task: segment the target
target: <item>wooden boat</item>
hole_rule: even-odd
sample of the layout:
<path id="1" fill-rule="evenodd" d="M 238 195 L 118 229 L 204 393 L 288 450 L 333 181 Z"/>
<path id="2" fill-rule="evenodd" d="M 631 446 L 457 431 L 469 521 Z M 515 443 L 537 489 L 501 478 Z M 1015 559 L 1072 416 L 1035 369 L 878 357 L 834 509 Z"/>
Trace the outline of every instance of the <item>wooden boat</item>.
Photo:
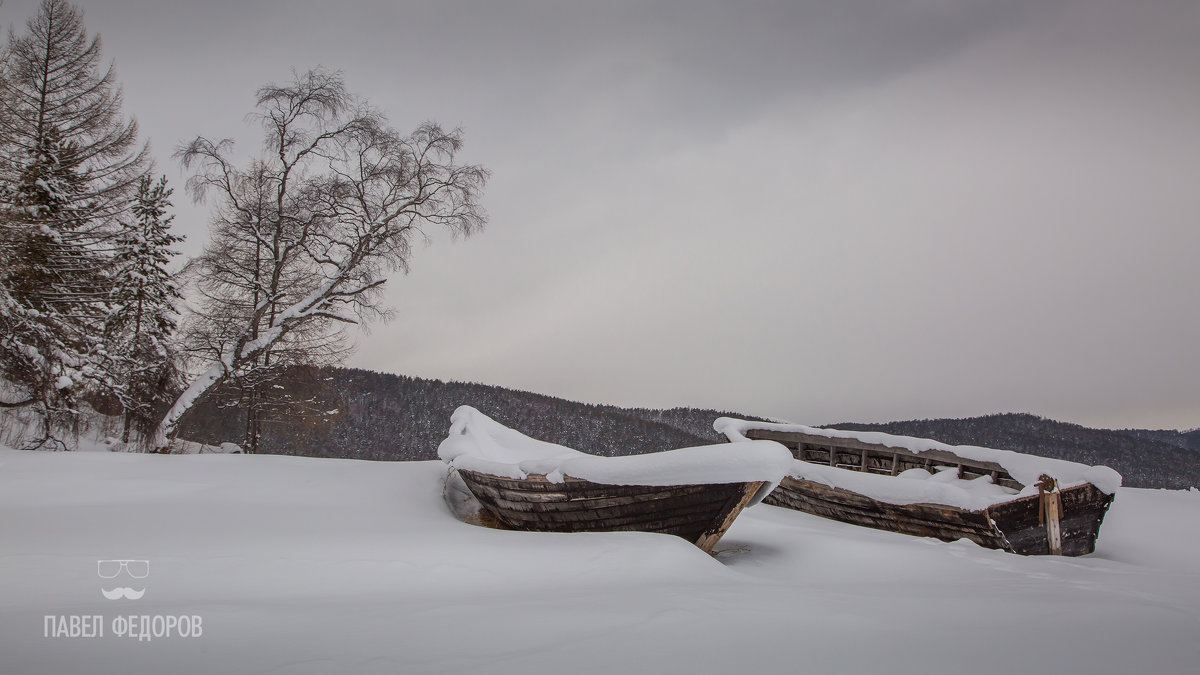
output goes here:
<path id="1" fill-rule="evenodd" d="M 505 528 L 517 530 L 559 532 L 632 531 L 657 532 L 681 536 L 708 553 L 739 514 L 764 485 L 763 481 L 668 486 L 608 485 L 566 476 L 558 483 L 551 482 L 543 475 L 532 474 L 522 479 L 511 479 L 459 469 L 459 474 L 471 492 Z"/>
<path id="2" fill-rule="evenodd" d="M 1025 555 L 1049 554 L 1075 556 L 1093 553 L 1103 518 L 1120 484 L 1120 475 L 1111 469 L 972 446 L 951 446 L 930 440 L 878 433 L 845 431 L 721 418 L 713 426 L 730 441 L 753 439 L 778 441 L 791 451 L 795 459 L 793 468 L 764 502 L 858 525 L 948 541 L 965 538 L 984 546 Z M 927 480 L 907 480 L 906 474 L 919 473 Z"/>
<path id="3" fill-rule="evenodd" d="M 730 456 L 720 445 L 624 457 L 600 457 L 529 438 L 504 426 L 465 405 L 454 412 L 450 435 L 439 447 L 439 456 L 450 464 L 488 515 L 484 519 L 513 530 L 562 532 L 641 531 L 678 535 L 709 553 L 743 509 L 761 500 L 782 478 L 793 460 L 786 449 L 773 442 L 755 442 L 744 446 L 745 461 L 729 462 Z"/>

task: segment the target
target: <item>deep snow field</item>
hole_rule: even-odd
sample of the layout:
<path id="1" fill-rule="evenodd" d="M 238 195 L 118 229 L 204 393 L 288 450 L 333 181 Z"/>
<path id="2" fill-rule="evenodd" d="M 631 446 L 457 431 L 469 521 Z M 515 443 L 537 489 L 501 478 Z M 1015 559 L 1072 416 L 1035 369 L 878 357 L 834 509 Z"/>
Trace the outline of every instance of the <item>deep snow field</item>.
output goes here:
<path id="1" fill-rule="evenodd" d="M 1019 557 L 961 542 L 947 543 L 864 529 L 762 504 L 744 512 L 710 557 L 679 538 L 641 533 L 557 534 L 505 532 L 467 525 L 453 518 L 441 495 L 446 468 L 439 462 L 383 463 L 270 456 L 20 452 L 0 449 L 0 673 L 7 675 L 94 673 L 124 674 L 547 673 L 1195 673 L 1200 672 L 1200 493 L 1121 489 L 1103 527 L 1096 554 L 1082 558 Z M 143 640 L 110 633 L 114 617 L 199 616 L 203 633 Z M 54 636 L 45 616 L 103 616 L 103 637 Z M 97 560 L 149 560 L 146 578 L 101 579 Z M 146 591 L 141 599 L 106 599 L 100 591 L 118 583 Z"/>

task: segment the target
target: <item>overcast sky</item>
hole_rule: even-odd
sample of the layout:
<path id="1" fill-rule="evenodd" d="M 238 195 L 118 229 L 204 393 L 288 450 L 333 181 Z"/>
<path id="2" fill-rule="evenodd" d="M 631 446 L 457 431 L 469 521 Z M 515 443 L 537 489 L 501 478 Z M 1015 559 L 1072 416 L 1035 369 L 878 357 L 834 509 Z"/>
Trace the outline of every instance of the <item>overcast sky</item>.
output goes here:
<path id="1" fill-rule="evenodd" d="M 257 87 L 316 65 L 343 71 L 349 87 L 375 104 L 402 130 L 428 119 L 466 130 L 463 160 L 483 164 L 494 174 L 484 197 L 490 225 L 467 242 L 438 237 L 414 254 L 411 273 L 388 284 L 396 319 L 362 337 L 351 365 L 402 374 L 496 384 L 591 402 L 660 407 L 704 405 L 813 424 L 1025 412 L 1096 426 L 1193 428 L 1200 424 L 1200 3 L 1190 0 L 1024 2 L 976 0 L 732 3 L 296 1 L 292 2 L 85 0 L 85 24 L 98 33 L 161 170 L 180 188 L 185 177 L 169 155 L 177 144 L 196 135 L 236 138 L 247 153 L 256 147 L 258 132 L 244 122 Z M 205 214 L 177 190 L 177 222 L 194 254 L 205 241 Z M 36 10 L 36 0 L 4 0 L 0 22 L 19 25 Z"/>

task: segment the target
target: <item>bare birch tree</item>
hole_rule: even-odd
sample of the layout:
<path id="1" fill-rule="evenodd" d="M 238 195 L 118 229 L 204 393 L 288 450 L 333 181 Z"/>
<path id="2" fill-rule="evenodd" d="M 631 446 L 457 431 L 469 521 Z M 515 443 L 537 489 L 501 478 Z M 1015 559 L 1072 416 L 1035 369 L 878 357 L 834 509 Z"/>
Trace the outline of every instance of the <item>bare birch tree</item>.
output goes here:
<path id="1" fill-rule="evenodd" d="M 487 220 L 478 200 L 488 175 L 480 166 L 458 164 L 454 159 L 462 144 L 461 130 L 447 131 L 431 122 L 404 136 L 387 125 L 384 116 L 347 92 L 339 74 L 316 70 L 297 75 L 289 85 L 268 85 L 258 90 L 256 118 L 266 130 L 262 155 L 242 169 L 232 164 L 232 142 L 197 137 L 178 152 L 184 167 L 197 171 L 188 184 L 197 198 L 212 194 L 218 200 L 212 237 L 203 256 L 226 276 L 207 288 L 210 298 L 241 303 L 245 316 L 227 317 L 205 366 L 167 412 L 157 429 L 156 447 L 165 447 L 183 415 L 212 387 L 266 364 L 268 355 L 294 335 L 326 335 L 338 324 L 355 324 L 385 315 L 379 291 L 391 273 L 406 270 L 414 239 L 426 237 L 425 228 L 442 227 L 457 235 L 471 235 Z"/>

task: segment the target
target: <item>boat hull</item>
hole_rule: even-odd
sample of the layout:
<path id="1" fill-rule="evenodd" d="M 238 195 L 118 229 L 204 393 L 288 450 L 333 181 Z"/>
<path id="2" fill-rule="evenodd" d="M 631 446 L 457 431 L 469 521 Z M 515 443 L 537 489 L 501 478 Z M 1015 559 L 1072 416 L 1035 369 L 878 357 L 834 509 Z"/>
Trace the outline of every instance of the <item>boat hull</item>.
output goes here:
<path id="1" fill-rule="evenodd" d="M 897 505 L 878 501 L 861 494 L 794 477 L 786 477 L 763 502 L 781 506 L 852 524 L 918 536 L 932 537 L 947 541 L 965 538 L 983 546 L 1025 555 L 1042 555 L 1052 553 L 1040 495 L 1032 495 L 996 504 L 985 509 L 972 511 L 938 504 Z M 1113 498 L 1089 483 L 1064 489 L 1057 493 L 1062 507 L 1059 522 L 1062 555 L 1077 556 L 1093 552 L 1103 518 Z"/>
<path id="2" fill-rule="evenodd" d="M 1088 482 L 1059 490 L 1056 485 L 1038 494 L 1005 500 L 978 511 L 930 503 L 899 505 L 879 501 L 860 493 L 793 476 L 785 477 L 764 502 L 862 526 L 949 541 L 966 538 L 983 546 L 1026 555 L 1050 554 L 1075 556 L 1093 553 L 1101 524 L 1113 497 Z M 960 479 L 987 479 L 992 483 L 1019 491 L 1025 487 L 997 462 L 965 458 L 944 448 L 917 450 L 850 437 L 834 437 L 794 430 L 752 428 L 745 431 L 746 438 L 773 440 L 790 449 L 797 463 L 890 477 L 911 469 L 934 470 L 938 467 L 955 468 Z"/>
<path id="3" fill-rule="evenodd" d="M 528 531 L 567 532 L 639 531 L 664 533 L 682 537 L 709 553 L 736 517 L 763 486 L 762 482 L 660 486 L 600 484 L 567 476 L 560 482 L 553 482 L 540 475 L 531 475 L 524 479 L 515 479 L 459 469 L 459 473 L 467 487 L 489 514 L 505 528 Z"/>

